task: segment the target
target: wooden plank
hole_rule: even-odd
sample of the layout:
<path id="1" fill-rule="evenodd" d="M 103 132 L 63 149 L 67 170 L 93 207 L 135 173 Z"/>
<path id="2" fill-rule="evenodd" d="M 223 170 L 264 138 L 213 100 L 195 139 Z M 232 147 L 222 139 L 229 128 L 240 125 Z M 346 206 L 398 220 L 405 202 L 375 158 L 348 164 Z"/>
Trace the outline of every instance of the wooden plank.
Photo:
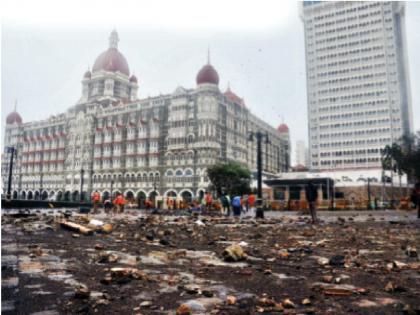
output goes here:
<path id="1" fill-rule="evenodd" d="M 82 225 L 69 221 L 64 221 L 60 222 L 60 225 L 65 228 L 74 231 L 76 231 L 82 234 L 87 235 L 93 234 L 93 230 Z"/>

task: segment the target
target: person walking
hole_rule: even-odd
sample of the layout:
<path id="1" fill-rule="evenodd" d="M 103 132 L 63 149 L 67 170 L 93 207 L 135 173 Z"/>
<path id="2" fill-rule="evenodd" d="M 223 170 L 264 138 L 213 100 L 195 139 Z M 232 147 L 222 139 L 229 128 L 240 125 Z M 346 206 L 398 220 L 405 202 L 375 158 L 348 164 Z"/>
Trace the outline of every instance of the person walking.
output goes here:
<path id="1" fill-rule="evenodd" d="M 105 198 L 104 205 L 104 210 L 107 215 L 111 210 L 112 208 L 112 203 L 110 199 L 108 197 L 106 200 Z"/>
<path id="2" fill-rule="evenodd" d="M 225 194 L 221 197 L 222 213 L 224 215 L 230 216 L 230 202 L 227 195 Z"/>
<path id="3" fill-rule="evenodd" d="M 232 201 L 232 203 L 233 213 L 234 217 L 239 217 L 241 214 L 242 207 L 241 204 L 241 197 L 239 196 L 235 196 Z"/>
<path id="4" fill-rule="evenodd" d="M 305 192 L 306 198 L 308 202 L 313 224 L 317 223 L 316 205 L 317 197 L 318 199 L 318 194 L 316 186 L 315 186 L 311 180 L 305 188 Z"/>
<path id="5" fill-rule="evenodd" d="M 417 218 L 419 218 L 420 220 L 420 182 L 418 182 L 416 183 L 411 195 L 411 201 L 415 206 L 417 209 Z"/>
<path id="6" fill-rule="evenodd" d="M 98 213 L 98 208 L 100 201 L 100 195 L 98 191 L 95 191 L 92 197 L 93 205 L 93 212 L 94 214 Z"/>

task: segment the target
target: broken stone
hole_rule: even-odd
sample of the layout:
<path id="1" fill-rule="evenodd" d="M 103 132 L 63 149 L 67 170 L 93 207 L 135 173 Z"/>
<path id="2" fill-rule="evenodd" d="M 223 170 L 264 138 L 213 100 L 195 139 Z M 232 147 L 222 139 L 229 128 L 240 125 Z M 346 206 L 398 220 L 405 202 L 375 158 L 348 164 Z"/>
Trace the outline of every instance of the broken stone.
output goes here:
<path id="1" fill-rule="evenodd" d="M 310 305 L 311 303 L 310 299 L 306 298 L 302 300 L 302 305 Z"/>
<path id="2" fill-rule="evenodd" d="M 287 298 L 282 301 L 282 305 L 286 308 L 294 308 L 296 307 L 294 303 L 288 298 Z"/>
<path id="3" fill-rule="evenodd" d="M 246 255 L 243 250 L 241 246 L 237 244 L 233 244 L 229 246 L 223 251 L 222 255 L 225 261 L 230 262 L 234 262 L 238 261 L 243 260 L 246 258 Z"/>
<path id="4" fill-rule="evenodd" d="M 176 311 L 176 315 L 191 315 L 191 309 L 185 304 L 181 304 Z"/>
<path id="5" fill-rule="evenodd" d="M 237 300 L 235 296 L 229 295 L 226 298 L 226 302 L 228 305 L 232 305 L 236 304 L 236 302 Z"/>
<path id="6" fill-rule="evenodd" d="M 418 255 L 417 251 L 415 247 L 408 246 L 406 250 L 406 254 L 408 257 L 417 258 L 418 256 Z"/>
<path id="7" fill-rule="evenodd" d="M 104 248 L 105 247 L 101 244 L 95 244 L 95 249 L 98 250 L 103 250 Z"/>
<path id="8" fill-rule="evenodd" d="M 332 283 L 334 278 L 332 275 L 325 275 L 326 276 L 323 276 L 322 280 L 324 281 L 322 282 L 331 283 Z"/>
<path id="9" fill-rule="evenodd" d="M 140 303 L 140 307 L 149 307 L 153 305 L 154 304 L 150 301 L 142 301 L 144 302 Z"/>
<path id="10" fill-rule="evenodd" d="M 329 261 L 329 264 L 332 266 L 343 266 L 345 261 L 344 262 L 345 257 L 342 255 L 336 255 L 332 257 L 331 257 Z"/>
<path id="11" fill-rule="evenodd" d="M 319 257 L 317 260 L 318 264 L 324 266 L 328 264 L 330 260 L 327 258 L 323 257 Z"/>
<path id="12" fill-rule="evenodd" d="M 113 226 L 111 224 L 107 223 L 106 225 L 105 223 L 102 227 L 101 231 L 104 233 L 111 233 L 113 230 Z"/>
<path id="13" fill-rule="evenodd" d="M 90 298 L 89 297 L 91 292 L 90 291 L 86 285 L 80 284 L 75 288 L 75 298 L 84 299 Z"/>
<path id="14" fill-rule="evenodd" d="M 99 263 L 114 263 L 118 261 L 119 257 L 118 255 L 112 253 L 108 253 L 104 252 L 106 253 L 100 253 L 98 260 Z"/>

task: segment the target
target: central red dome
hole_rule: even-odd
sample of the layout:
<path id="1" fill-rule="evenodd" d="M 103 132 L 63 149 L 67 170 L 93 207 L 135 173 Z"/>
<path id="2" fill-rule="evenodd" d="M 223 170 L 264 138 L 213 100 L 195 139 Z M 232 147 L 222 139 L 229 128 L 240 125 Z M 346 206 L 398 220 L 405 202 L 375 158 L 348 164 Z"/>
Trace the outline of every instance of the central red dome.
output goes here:
<path id="1" fill-rule="evenodd" d="M 103 70 L 112 72 L 116 72 L 118 71 L 128 76 L 129 76 L 129 67 L 127 62 L 124 56 L 115 48 L 110 48 L 98 56 L 96 60 L 92 69 L 92 72 L 97 72 Z"/>
<path id="2" fill-rule="evenodd" d="M 118 71 L 128 76 L 129 76 L 129 67 L 126 59 L 118 50 L 118 42 L 119 40 L 117 32 L 113 30 L 109 38 L 109 49 L 98 56 L 96 60 L 92 69 L 92 72 L 97 72 L 103 70 L 112 72 L 116 72 Z"/>
<path id="3" fill-rule="evenodd" d="M 197 85 L 202 84 L 208 83 L 218 85 L 219 81 L 219 76 L 217 72 L 212 65 L 208 64 L 204 66 L 203 66 L 197 75 L 196 80 Z"/>

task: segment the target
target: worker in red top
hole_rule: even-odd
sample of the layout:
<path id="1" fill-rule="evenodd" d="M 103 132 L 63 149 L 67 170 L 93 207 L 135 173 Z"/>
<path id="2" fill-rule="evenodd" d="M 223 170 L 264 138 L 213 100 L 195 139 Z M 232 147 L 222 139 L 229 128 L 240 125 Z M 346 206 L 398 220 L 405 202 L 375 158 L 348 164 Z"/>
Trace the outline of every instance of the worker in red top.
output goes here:
<path id="1" fill-rule="evenodd" d="M 93 194 L 92 198 L 93 204 L 93 212 L 95 215 L 98 211 L 98 207 L 100 202 L 100 195 L 98 191 L 95 191 Z"/>
<path id="2" fill-rule="evenodd" d="M 205 198 L 207 210 L 210 210 L 212 205 L 212 196 L 210 192 L 206 192 Z"/>
<path id="3" fill-rule="evenodd" d="M 116 211 L 116 213 L 121 213 L 125 210 L 124 209 L 125 200 L 122 194 L 118 194 L 116 198 L 115 198 L 113 203 L 114 203 Z"/>

